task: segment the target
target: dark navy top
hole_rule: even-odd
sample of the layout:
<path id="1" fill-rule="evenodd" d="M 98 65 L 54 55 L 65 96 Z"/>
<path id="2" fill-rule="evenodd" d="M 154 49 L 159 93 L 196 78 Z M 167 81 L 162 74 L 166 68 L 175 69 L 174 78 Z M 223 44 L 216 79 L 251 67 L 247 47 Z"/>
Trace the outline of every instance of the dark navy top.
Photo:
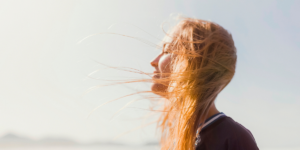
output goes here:
<path id="1" fill-rule="evenodd" d="M 236 122 L 231 118 L 227 116 L 223 113 L 219 113 L 211 117 L 206 120 L 200 133 L 200 135 L 197 131 L 197 138 L 195 144 L 195 150 L 259 150 L 256 143 L 254 138 L 250 131 L 240 124 Z"/>

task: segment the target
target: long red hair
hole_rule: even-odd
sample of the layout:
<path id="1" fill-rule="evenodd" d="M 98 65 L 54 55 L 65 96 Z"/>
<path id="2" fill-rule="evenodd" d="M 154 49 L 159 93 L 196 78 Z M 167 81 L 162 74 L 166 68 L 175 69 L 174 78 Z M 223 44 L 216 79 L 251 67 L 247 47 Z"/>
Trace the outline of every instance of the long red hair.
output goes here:
<path id="1" fill-rule="evenodd" d="M 198 126 L 204 122 L 210 107 L 214 102 L 218 94 L 224 89 L 234 76 L 237 57 L 233 39 L 230 33 L 218 24 L 208 21 L 190 18 L 183 18 L 172 30 L 166 37 L 168 42 L 163 42 L 164 46 L 163 50 L 171 53 L 171 73 L 161 74 L 161 76 L 168 76 L 165 78 L 154 78 L 150 80 L 146 79 L 125 81 L 121 81 L 113 84 L 103 85 L 102 86 L 140 82 L 150 82 L 160 83 L 168 88 L 164 91 L 151 91 L 164 97 L 162 112 L 158 122 L 158 126 L 161 130 L 162 135 L 161 140 L 161 150 L 193 150 L 195 145 L 196 133 Z M 112 68 L 131 72 L 151 75 L 134 69 L 112 67 Z M 145 93 L 149 93 L 149 91 L 144 91 L 131 94 L 118 98 L 118 99 L 136 94 Z M 141 39 L 119 34 L 115 34 L 136 39 L 145 42 Z M 117 100 L 117 99 L 106 102 L 105 104 Z M 104 104 L 97 107 L 96 109 L 104 105 Z M 111 35 L 116 33 L 107 33 Z"/>
<path id="2" fill-rule="evenodd" d="M 166 91 L 162 91 L 159 95 L 163 95 L 166 99 L 163 108 L 163 112 L 159 120 L 158 125 L 162 132 L 161 143 L 161 150 L 193 150 L 196 137 L 196 131 L 199 125 L 204 122 L 209 108 L 214 102 L 217 96 L 226 85 L 230 82 L 234 75 L 237 57 L 233 39 L 232 38 L 231 34 L 218 24 L 208 21 L 190 18 L 185 18 L 180 21 L 166 37 L 167 38 L 171 38 L 170 42 L 165 43 L 164 51 L 170 52 L 172 56 L 171 65 L 171 72 L 169 77 L 161 79 L 153 79 L 153 82 L 160 82 L 168 87 Z"/>

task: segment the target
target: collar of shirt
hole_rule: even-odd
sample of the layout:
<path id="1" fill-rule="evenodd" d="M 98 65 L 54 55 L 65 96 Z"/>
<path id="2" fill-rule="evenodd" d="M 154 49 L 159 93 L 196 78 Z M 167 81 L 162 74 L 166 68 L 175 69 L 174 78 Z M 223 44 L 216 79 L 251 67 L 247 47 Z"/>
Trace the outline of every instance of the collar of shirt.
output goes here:
<path id="1" fill-rule="evenodd" d="M 202 128 L 202 130 L 207 127 L 214 122 L 221 118 L 225 117 L 226 115 L 222 112 L 219 113 L 214 115 L 205 120 L 205 122 Z M 200 124 L 199 127 L 201 126 Z"/>
<path id="2" fill-rule="evenodd" d="M 221 118 L 226 117 L 226 115 L 222 112 L 219 113 L 214 115 L 205 120 L 204 125 L 203 125 L 201 130 L 205 129 L 207 127 L 211 124 L 215 122 L 216 121 Z M 197 130 L 196 136 L 196 140 L 195 144 L 197 147 L 198 142 L 199 144 L 201 140 L 200 133 L 199 135 L 200 128 L 202 124 L 200 124 Z"/>

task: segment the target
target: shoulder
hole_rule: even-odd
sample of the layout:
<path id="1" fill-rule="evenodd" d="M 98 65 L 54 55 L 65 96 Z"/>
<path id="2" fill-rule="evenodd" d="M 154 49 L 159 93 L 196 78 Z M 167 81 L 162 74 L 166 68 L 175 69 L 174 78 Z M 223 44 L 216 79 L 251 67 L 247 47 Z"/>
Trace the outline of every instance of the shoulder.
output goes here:
<path id="1" fill-rule="evenodd" d="M 209 149 L 217 149 L 242 150 L 258 150 L 258 148 L 254 138 L 251 132 L 246 128 L 242 125 L 235 121 L 231 118 L 226 116 L 218 120 L 206 128 L 200 133 L 202 141 L 200 145 Z"/>
<path id="2" fill-rule="evenodd" d="M 224 129 L 227 130 L 228 133 L 233 137 L 241 136 L 246 135 L 244 136 L 249 136 L 253 137 L 252 133 L 249 130 L 239 123 L 233 120 L 232 118 L 228 117 L 224 117 L 224 120 L 221 122 L 220 123 L 219 127 Z"/>
<path id="3" fill-rule="evenodd" d="M 233 120 L 232 118 L 228 117 L 224 117 L 224 119 L 220 124 L 219 128 L 224 131 L 226 135 L 226 139 L 225 139 L 228 149 L 232 149 L 233 150 L 237 149 L 242 150 L 254 150 L 258 149 L 256 142 L 253 135 L 252 134 L 249 130 L 239 123 Z"/>

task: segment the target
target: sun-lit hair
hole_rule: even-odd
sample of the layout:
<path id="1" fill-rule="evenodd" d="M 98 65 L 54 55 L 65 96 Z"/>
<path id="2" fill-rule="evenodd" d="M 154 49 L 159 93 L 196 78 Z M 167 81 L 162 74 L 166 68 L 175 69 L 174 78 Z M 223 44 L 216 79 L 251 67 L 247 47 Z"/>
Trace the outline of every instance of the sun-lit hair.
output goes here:
<path id="1" fill-rule="evenodd" d="M 158 83 L 167 88 L 162 91 L 152 91 L 151 92 L 164 97 L 163 104 L 162 113 L 158 121 L 158 126 L 161 130 L 162 135 L 161 140 L 161 150 L 194 150 L 195 146 L 196 134 L 199 125 L 203 124 L 207 117 L 209 108 L 214 102 L 217 96 L 226 86 L 230 82 L 234 75 L 237 57 L 233 39 L 230 33 L 218 24 L 208 21 L 190 18 L 184 18 L 173 28 L 163 41 L 163 51 L 171 54 L 171 73 L 159 73 L 164 78 L 158 78 L 123 81 L 100 86 L 105 86 L 141 82 L 150 82 Z M 152 75 L 132 68 L 112 67 L 108 67 L 119 70 L 148 75 Z M 141 91 L 132 94 L 126 95 L 117 99 L 111 100 L 97 107 L 93 111 L 108 103 L 124 97 L 131 96 L 137 94 L 148 93 L 151 91 Z M 107 33 L 119 35 L 135 39 L 145 43 L 144 40 L 137 38 L 115 33 Z"/>
<path id="2" fill-rule="evenodd" d="M 189 18 L 185 18 L 179 22 L 165 38 L 172 39 L 164 43 L 164 51 L 171 53 L 171 72 L 169 77 L 160 79 L 153 79 L 155 83 L 168 84 L 167 91 L 157 92 L 154 93 L 162 95 L 166 98 L 162 114 L 158 123 L 162 133 L 161 142 L 161 150 L 193 150 L 196 137 L 196 131 L 200 124 L 204 122 L 209 108 L 214 102 L 217 96 L 226 85 L 230 82 L 234 75 L 237 57 L 236 54 L 236 49 L 231 34 L 218 24 L 208 21 Z"/>

